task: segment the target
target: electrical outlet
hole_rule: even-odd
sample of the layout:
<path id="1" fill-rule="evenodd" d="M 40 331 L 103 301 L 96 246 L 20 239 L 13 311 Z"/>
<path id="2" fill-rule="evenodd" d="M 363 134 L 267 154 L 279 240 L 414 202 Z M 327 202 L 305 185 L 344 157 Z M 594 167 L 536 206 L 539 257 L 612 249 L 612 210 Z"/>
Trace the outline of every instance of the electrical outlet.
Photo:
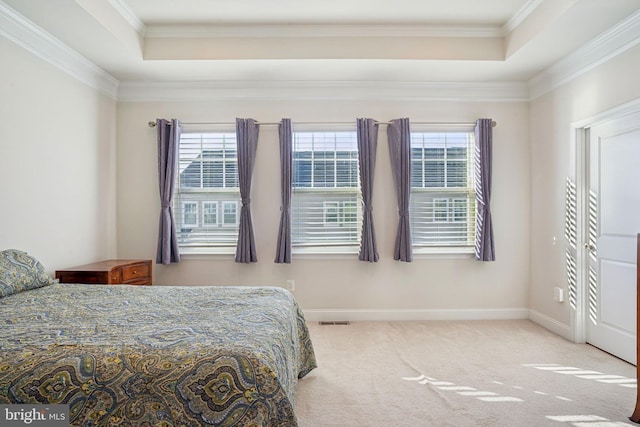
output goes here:
<path id="1" fill-rule="evenodd" d="M 563 289 L 559 287 L 555 287 L 554 290 L 554 300 L 557 302 L 564 302 L 564 291 Z"/>
<path id="2" fill-rule="evenodd" d="M 288 279 L 286 283 L 287 289 L 290 291 L 295 291 L 295 280 L 291 279 Z"/>

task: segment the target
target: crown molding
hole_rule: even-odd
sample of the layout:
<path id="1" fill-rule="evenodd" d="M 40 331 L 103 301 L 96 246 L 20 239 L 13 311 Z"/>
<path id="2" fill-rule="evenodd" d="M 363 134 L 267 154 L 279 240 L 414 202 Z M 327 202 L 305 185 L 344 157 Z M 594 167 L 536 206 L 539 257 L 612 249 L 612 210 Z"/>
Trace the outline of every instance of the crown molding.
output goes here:
<path id="1" fill-rule="evenodd" d="M 304 25 L 292 24 L 278 24 L 250 25 L 239 24 L 235 25 L 225 24 L 221 25 L 156 25 L 146 26 L 145 38 L 182 38 L 243 37 L 251 38 L 268 37 L 278 38 L 295 37 L 325 37 L 329 38 L 342 37 L 423 37 L 476 38 L 499 38 L 504 36 L 502 27 L 482 26 L 439 26 L 417 25 L 372 25 L 360 24 L 356 25 L 338 24 L 308 24 Z"/>
<path id="2" fill-rule="evenodd" d="M 526 83 L 514 82 L 488 83 L 452 82 L 447 83 L 431 82 L 344 81 L 258 81 L 172 82 L 122 81 L 119 88 L 118 99 L 123 102 L 214 100 L 220 101 L 243 100 L 384 100 L 431 101 L 498 102 L 527 102 L 529 97 Z"/>
<path id="3" fill-rule="evenodd" d="M 528 84 L 532 100 L 545 94 L 571 81 L 628 50 L 640 44 L 640 12 L 636 12 L 609 30 L 603 33 L 568 56 L 549 67 L 530 80 Z"/>
<path id="4" fill-rule="evenodd" d="M 502 26 L 503 36 L 511 32 L 517 28 L 532 12 L 544 2 L 544 0 L 529 0 Z"/>
<path id="5" fill-rule="evenodd" d="M 144 23 L 135 13 L 124 0 L 108 0 L 111 5 L 139 34 L 144 35 L 146 31 L 146 27 Z"/>
<path id="6" fill-rule="evenodd" d="M 112 98 L 117 99 L 119 81 L 112 76 L 44 30 L 31 22 L 5 4 L 0 0 L 0 35 L 10 40 L 41 59 L 51 64 L 85 84 Z"/>

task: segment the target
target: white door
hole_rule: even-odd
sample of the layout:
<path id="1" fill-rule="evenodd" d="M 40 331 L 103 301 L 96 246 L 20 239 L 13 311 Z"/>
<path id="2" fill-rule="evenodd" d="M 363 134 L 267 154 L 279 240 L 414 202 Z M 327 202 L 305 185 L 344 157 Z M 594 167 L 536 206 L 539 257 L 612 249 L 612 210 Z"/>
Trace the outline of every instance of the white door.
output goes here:
<path id="1" fill-rule="evenodd" d="M 590 128 L 589 145 L 589 184 L 588 211 L 585 216 L 587 227 L 585 248 L 587 261 L 586 321 L 587 342 L 636 365 L 636 289 L 637 235 L 640 231 L 640 112 L 596 126 Z"/>

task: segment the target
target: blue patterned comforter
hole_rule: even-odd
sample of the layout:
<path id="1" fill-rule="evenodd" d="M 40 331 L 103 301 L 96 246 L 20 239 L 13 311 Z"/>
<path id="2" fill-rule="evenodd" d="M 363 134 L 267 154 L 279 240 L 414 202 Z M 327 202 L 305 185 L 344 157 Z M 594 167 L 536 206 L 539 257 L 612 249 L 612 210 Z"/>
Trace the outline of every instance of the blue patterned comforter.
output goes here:
<path id="1" fill-rule="evenodd" d="M 267 287 L 190 287 L 55 284 L 0 298 L 0 403 L 69 403 L 72 425 L 173 426 L 296 426 L 297 422 L 293 411 L 297 380 L 316 367 L 315 357 L 304 318 L 292 295 L 284 289 Z"/>

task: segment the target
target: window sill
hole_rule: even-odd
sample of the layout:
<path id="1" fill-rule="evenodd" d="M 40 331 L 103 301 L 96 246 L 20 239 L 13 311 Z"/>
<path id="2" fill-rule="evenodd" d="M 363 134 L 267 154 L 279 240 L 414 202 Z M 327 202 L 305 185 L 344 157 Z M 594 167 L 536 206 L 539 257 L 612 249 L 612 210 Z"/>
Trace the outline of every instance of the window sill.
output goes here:
<path id="1" fill-rule="evenodd" d="M 235 258 L 236 248 L 234 247 L 205 247 L 195 248 L 189 247 L 191 248 L 180 248 L 180 254 L 181 258 L 185 258 L 191 260 L 196 260 L 200 259 L 204 260 L 208 260 L 213 257 L 226 258 Z"/>
<path id="2" fill-rule="evenodd" d="M 293 248 L 293 257 L 297 259 L 339 259 L 343 260 L 352 258 L 356 260 L 359 252 L 359 247 L 350 246 L 346 247 L 301 247 Z M 430 259 L 472 259 L 474 255 L 474 247 L 422 247 L 413 249 L 413 260 Z M 222 258 L 226 259 L 235 257 L 236 247 L 207 247 L 205 248 L 181 248 L 180 253 L 181 257 L 191 260 L 209 260 L 212 258 Z"/>
<path id="3" fill-rule="evenodd" d="M 353 257 L 357 260 L 357 258 L 359 251 L 359 246 L 345 246 L 341 247 L 331 246 L 311 246 L 309 247 L 296 247 L 292 248 L 292 254 L 294 258 L 301 259 L 347 259 Z"/>
<path id="4" fill-rule="evenodd" d="M 413 253 L 414 259 L 462 259 L 473 258 L 476 250 L 472 247 L 419 247 L 417 248 L 413 248 Z"/>
<path id="5" fill-rule="evenodd" d="M 348 259 L 354 257 L 356 260 L 359 252 L 359 247 L 306 247 L 302 248 L 293 248 L 293 257 L 297 259 Z M 203 247 L 201 248 L 180 248 L 180 257 L 191 260 L 209 260 L 212 258 L 226 259 L 235 257 L 236 247 Z"/>

